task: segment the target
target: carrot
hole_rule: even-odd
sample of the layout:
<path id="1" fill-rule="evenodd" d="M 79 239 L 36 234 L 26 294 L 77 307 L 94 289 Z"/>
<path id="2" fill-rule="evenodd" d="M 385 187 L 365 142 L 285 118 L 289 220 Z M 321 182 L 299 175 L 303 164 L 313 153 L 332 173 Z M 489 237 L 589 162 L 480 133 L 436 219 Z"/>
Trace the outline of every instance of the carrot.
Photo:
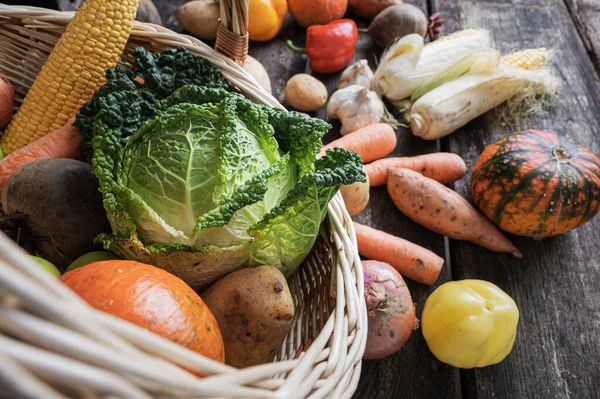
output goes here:
<path id="1" fill-rule="evenodd" d="M 361 255 L 371 259 L 389 263 L 401 274 L 418 282 L 429 285 L 433 285 L 437 279 L 444 263 L 443 259 L 432 252 L 411 242 L 376 229 L 354 222 L 354 225 L 357 237 L 358 250 Z"/>
<path id="2" fill-rule="evenodd" d="M 443 184 L 451 183 L 463 177 L 466 172 L 466 165 L 463 159 L 458 155 L 451 153 L 435 153 L 411 157 L 394 157 L 381 159 L 368 164 L 364 165 L 364 171 L 369 177 L 371 186 L 378 186 L 386 184 L 388 177 L 388 168 L 404 168 L 416 171 Z"/>
<path id="3" fill-rule="evenodd" d="M 522 257 L 521 253 L 490 221 L 476 211 L 473 206 L 457 193 L 438 182 L 409 169 L 396 168 L 389 170 L 389 176 L 387 186 L 389 195 L 399 210 L 414 221 L 431 230 L 457 240 L 466 240 L 497 252 L 509 253 L 517 257 Z"/>
<path id="4" fill-rule="evenodd" d="M 21 167 L 34 161 L 43 159 L 56 158 L 60 158 L 83 159 L 78 147 L 81 141 L 82 137 L 78 129 L 71 124 L 75 121 L 74 116 L 61 128 L 11 153 L 0 161 L 0 193 L 9 176 Z"/>
<path id="5" fill-rule="evenodd" d="M 374 124 L 362 128 L 344 136 L 342 138 L 335 140 L 324 146 L 319 156 L 325 155 L 325 150 L 338 147 L 353 151 L 359 154 L 362 158 L 364 163 L 371 162 L 375 160 L 380 159 L 390 154 L 395 148 L 397 143 L 397 139 L 395 131 L 390 125 L 384 124 Z"/>

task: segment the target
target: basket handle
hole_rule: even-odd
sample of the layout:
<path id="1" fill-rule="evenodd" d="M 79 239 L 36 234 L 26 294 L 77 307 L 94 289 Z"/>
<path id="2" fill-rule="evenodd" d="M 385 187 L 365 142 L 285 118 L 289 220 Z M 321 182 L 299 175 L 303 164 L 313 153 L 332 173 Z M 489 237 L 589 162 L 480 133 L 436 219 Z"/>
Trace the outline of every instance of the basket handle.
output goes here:
<path id="1" fill-rule="evenodd" d="M 215 49 L 242 65 L 243 65 L 248 53 L 248 42 L 249 42 L 247 30 L 248 24 L 248 16 L 249 0 L 220 0 L 220 17 L 218 24 Z"/>

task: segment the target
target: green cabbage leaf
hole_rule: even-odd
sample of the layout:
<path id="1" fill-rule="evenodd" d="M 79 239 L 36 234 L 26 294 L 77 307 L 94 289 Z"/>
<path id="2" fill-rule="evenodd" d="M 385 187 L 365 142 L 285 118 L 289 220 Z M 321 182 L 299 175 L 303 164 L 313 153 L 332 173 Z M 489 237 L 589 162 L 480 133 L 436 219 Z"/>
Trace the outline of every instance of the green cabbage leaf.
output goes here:
<path id="1" fill-rule="evenodd" d="M 209 66 L 182 50 L 171 50 L 166 58 L 142 51 L 136 55 L 137 70 L 110 70 L 108 81 L 82 109 L 77 121 L 84 134 L 84 149 L 88 146 L 95 173 L 98 177 L 112 231 L 97 238 L 106 248 L 125 258 L 156 265 L 178 275 L 195 288 L 201 288 L 236 268 L 268 264 L 277 267 L 287 276 L 293 273 L 312 248 L 331 199 L 342 185 L 365 180 L 360 157 L 352 152 L 336 148 L 317 160 L 322 137 L 330 127 L 327 123 L 300 113 L 258 105 L 229 90 Z M 177 56 L 183 64 L 173 69 Z M 135 76 L 142 76 L 144 84 L 135 80 Z"/>

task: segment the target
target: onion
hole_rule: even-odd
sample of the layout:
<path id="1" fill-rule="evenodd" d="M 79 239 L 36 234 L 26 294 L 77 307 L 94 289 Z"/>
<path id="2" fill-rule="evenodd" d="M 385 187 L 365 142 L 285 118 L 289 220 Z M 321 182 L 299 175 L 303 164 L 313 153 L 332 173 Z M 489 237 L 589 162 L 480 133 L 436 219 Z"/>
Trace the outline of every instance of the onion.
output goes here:
<path id="1" fill-rule="evenodd" d="M 368 337 L 363 359 L 380 359 L 392 355 L 402 348 L 410 336 L 414 327 L 415 319 L 415 308 L 409 291 L 401 275 L 388 263 L 376 261 L 363 261 L 365 297 L 368 314 Z"/>

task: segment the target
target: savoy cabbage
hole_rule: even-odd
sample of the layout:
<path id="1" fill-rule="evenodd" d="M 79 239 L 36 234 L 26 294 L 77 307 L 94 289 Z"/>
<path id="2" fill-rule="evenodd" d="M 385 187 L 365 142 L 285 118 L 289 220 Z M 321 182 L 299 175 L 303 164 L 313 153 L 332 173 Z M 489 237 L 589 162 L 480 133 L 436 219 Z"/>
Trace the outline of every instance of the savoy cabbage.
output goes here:
<path id="1" fill-rule="evenodd" d="M 330 127 L 327 123 L 300 113 L 258 105 L 228 89 L 220 75 L 196 76 L 211 67 L 184 57 L 188 63 L 177 69 L 182 76 L 158 68 L 156 64 L 173 66 L 173 59 L 159 63 L 160 57 L 140 50 L 134 71 L 113 70 L 108 73 L 109 81 L 82 110 L 77 121 L 84 134 L 95 173 L 98 177 L 106 211 L 113 231 L 97 238 L 105 248 L 125 258 L 156 265 L 176 274 L 195 287 L 200 287 L 239 267 L 267 264 L 278 267 L 287 277 L 298 267 L 313 246 L 330 201 L 341 185 L 365 180 L 361 158 L 353 152 L 335 148 L 318 160 L 322 137 Z M 176 58 L 186 50 L 168 50 Z M 157 79 L 165 72 L 172 78 Z M 143 76 L 143 83 L 137 82 L 135 76 Z"/>

